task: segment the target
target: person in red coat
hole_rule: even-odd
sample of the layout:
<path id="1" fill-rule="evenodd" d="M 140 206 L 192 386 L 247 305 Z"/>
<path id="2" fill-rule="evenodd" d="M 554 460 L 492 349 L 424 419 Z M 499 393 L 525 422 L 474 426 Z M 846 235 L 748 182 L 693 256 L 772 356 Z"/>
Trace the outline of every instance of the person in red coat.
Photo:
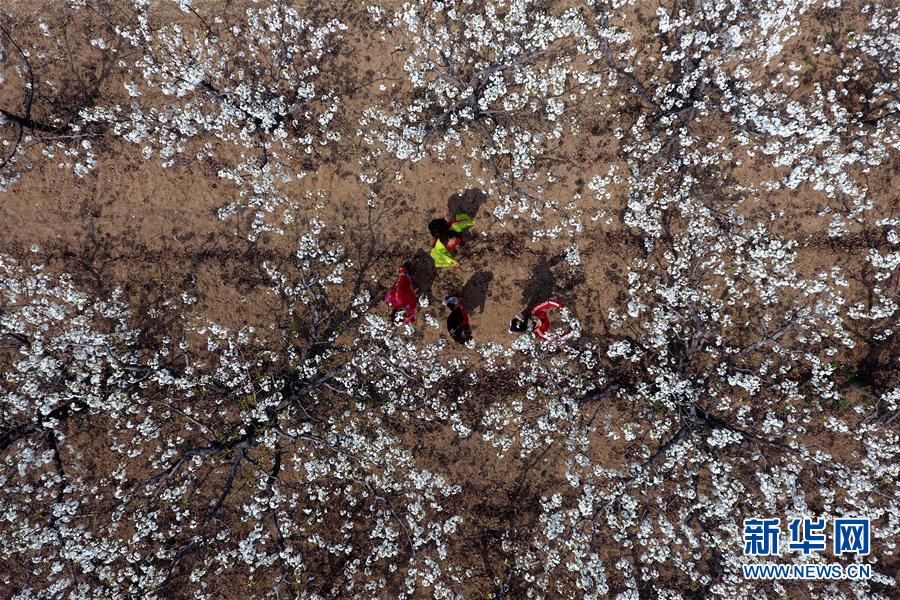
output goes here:
<path id="1" fill-rule="evenodd" d="M 554 299 L 549 299 L 533 307 L 530 312 L 527 319 L 523 314 L 517 315 L 511 320 L 509 330 L 512 333 L 525 333 L 529 331 L 533 332 L 539 337 L 543 339 L 549 339 L 560 336 L 555 336 L 550 333 L 551 322 L 547 312 L 554 309 L 561 310 L 564 308 L 564 303 Z"/>
<path id="2" fill-rule="evenodd" d="M 394 286 L 389 289 L 385 296 L 385 300 L 389 306 L 393 309 L 391 315 L 392 321 L 399 311 L 405 311 L 404 323 L 415 323 L 417 304 L 417 298 L 415 294 L 413 281 L 406 266 L 400 266 L 398 269 L 398 278 Z"/>

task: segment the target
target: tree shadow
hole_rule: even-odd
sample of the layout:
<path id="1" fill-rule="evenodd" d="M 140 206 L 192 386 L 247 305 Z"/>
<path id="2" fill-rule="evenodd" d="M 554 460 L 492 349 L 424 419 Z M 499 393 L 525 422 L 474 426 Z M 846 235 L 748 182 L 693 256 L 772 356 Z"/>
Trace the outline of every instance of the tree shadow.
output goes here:
<path id="1" fill-rule="evenodd" d="M 481 190 L 472 188 L 453 195 L 447 200 L 448 214 L 452 217 L 460 213 L 465 213 L 474 219 L 487 198 L 487 194 Z"/>
<path id="2" fill-rule="evenodd" d="M 421 249 L 406 263 L 410 275 L 413 279 L 414 287 L 419 295 L 424 295 L 429 299 L 432 299 L 432 289 L 437 270 L 430 254 Z"/>
<path id="3" fill-rule="evenodd" d="M 474 312 L 477 308 L 479 313 L 483 313 L 485 304 L 488 294 L 488 288 L 493 279 L 493 274 L 488 271 L 478 271 L 469 278 L 462 290 L 461 295 L 469 312 Z"/>

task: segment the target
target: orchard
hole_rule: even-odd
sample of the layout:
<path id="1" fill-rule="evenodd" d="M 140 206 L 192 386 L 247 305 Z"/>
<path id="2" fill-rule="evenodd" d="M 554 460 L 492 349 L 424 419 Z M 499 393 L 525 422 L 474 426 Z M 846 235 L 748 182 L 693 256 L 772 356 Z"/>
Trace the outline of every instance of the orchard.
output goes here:
<path id="1" fill-rule="evenodd" d="M 438 598 L 891 599 L 900 590 L 900 5 L 869 0 L 414 0 L 365 3 L 294 0 L 13 0 L 0 6 L 0 595 L 16 600 L 123 598 Z M 748 576 L 747 566 L 839 564 L 843 577 Z M 840 545 L 842 521 L 862 528 Z"/>

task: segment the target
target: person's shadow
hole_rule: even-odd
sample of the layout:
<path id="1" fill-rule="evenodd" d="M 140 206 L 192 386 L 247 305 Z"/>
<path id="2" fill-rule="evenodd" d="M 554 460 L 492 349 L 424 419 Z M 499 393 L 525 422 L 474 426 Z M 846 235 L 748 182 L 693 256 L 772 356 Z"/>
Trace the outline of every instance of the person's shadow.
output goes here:
<path id="1" fill-rule="evenodd" d="M 550 298 L 558 295 L 562 291 L 556 280 L 551 268 L 557 264 L 562 260 L 563 256 L 556 256 L 548 259 L 544 257 L 539 260 L 532 269 L 532 273 L 530 279 L 525 282 L 522 293 L 522 301 L 526 307 L 526 311 L 531 309 L 534 306 Z"/>
<path id="2" fill-rule="evenodd" d="M 430 300 L 432 297 L 432 289 L 437 271 L 433 259 L 430 254 L 421 249 L 416 252 L 413 258 L 406 263 L 416 291 L 419 296 L 423 295 Z"/>
<path id="3" fill-rule="evenodd" d="M 451 218 L 461 213 L 465 213 L 474 219 L 477 215 L 480 208 L 484 203 L 488 197 L 486 193 L 479 189 L 468 189 L 460 193 L 454 194 L 447 200 L 448 213 Z"/>
<path id="4" fill-rule="evenodd" d="M 461 294 L 466 307 L 470 312 L 474 312 L 477 308 L 479 313 L 483 313 L 486 300 L 488 296 L 488 288 L 493 278 L 493 273 L 486 271 L 478 271 L 470 277 L 462 289 Z"/>

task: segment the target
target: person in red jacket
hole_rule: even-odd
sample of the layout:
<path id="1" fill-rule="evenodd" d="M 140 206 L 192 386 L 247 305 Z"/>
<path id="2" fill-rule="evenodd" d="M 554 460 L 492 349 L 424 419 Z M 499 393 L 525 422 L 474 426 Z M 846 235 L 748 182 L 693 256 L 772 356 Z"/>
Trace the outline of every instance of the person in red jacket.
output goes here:
<path id="1" fill-rule="evenodd" d="M 447 319 L 447 324 L 448 330 L 452 338 L 459 343 L 464 344 L 472 339 L 472 335 L 467 313 L 466 313 L 462 299 L 456 296 L 452 296 L 444 301 L 444 305 L 452 311 Z"/>
<path id="2" fill-rule="evenodd" d="M 554 299 L 549 299 L 533 307 L 530 312 L 527 319 L 523 314 L 517 315 L 510 321 L 509 331 L 512 333 L 524 333 L 530 331 L 534 332 L 537 336 L 543 339 L 548 339 L 561 336 L 553 336 L 550 332 L 550 327 L 551 323 L 547 312 L 554 309 L 561 310 L 564 308 L 564 303 Z"/>
<path id="3" fill-rule="evenodd" d="M 385 300 L 392 309 L 391 318 L 394 319 L 398 312 L 405 311 L 404 323 L 415 323 L 417 304 L 417 298 L 415 294 L 413 281 L 406 266 L 400 266 L 398 269 L 398 277 L 393 287 L 389 289 L 385 296 Z"/>

